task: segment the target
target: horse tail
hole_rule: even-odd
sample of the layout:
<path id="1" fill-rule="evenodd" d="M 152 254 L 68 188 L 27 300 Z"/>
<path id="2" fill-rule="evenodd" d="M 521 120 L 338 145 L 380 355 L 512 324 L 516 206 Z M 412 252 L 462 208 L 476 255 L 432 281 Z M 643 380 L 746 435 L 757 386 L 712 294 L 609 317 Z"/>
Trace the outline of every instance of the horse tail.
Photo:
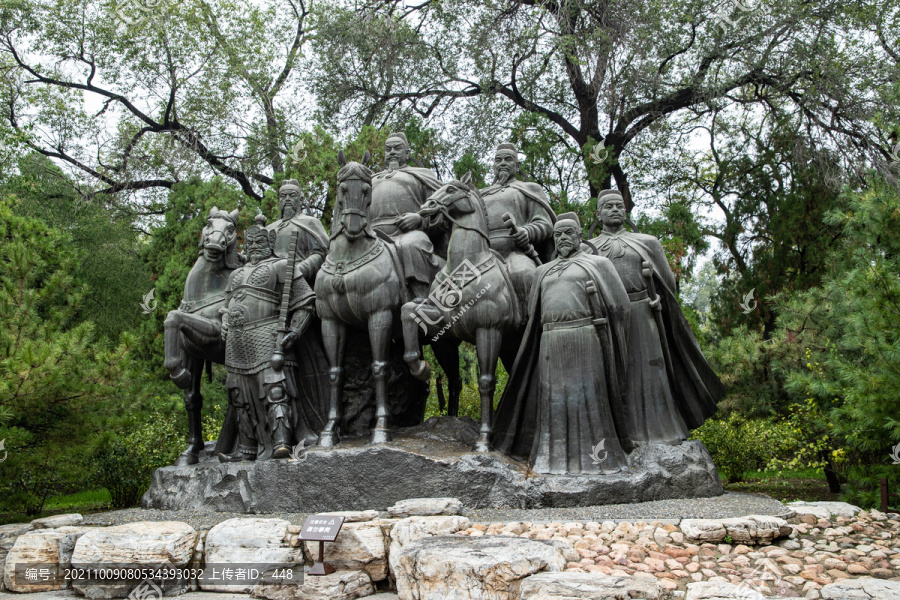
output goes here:
<path id="1" fill-rule="evenodd" d="M 209 384 L 213 381 L 212 372 L 212 361 L 206 359 L 205 364 L 205 368 Z"/>

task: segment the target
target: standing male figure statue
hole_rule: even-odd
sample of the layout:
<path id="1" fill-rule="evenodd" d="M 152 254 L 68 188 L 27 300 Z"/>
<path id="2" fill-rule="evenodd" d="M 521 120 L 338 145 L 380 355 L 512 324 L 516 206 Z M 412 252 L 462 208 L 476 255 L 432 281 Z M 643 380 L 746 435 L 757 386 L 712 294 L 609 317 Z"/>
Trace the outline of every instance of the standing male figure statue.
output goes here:
<path id="1" fill-rule="evenodd" d="M 287 258 L 290 238 L 293 231 L 299 231 L 297 254 L 298 269 L 303 272 L 305 280 L 314 282 L 316 273 L 324 262 L 328 247 L 328 235 L 320 220 L 301 212 L 303 201 L 299 181 L 292 179 L 283 182 L 279 189 L 279 204 L 280 218 L 266 227 L 276 232 L 276 239 L 274 254 L 280 258 Z"/>
<path id="2" fill-rule="evenodd" d="M 226 346 L 225 364 L 228 373 L 226 382 L 231 408 L 236 416 L 238 433 L 237 448 L 231 452 L 219 452 L 221 462 L 289 457 L 295 439 L 314 442 L 317 436 L 305 408 L 297 402 L 296 359 L 290 350 L 306 331 L 314 315 L 314 294 L 298 267 L 303 264 L 290 265 L 290 260 L 277 257 L 274 253 L 277 233 L 265 227 L 265 216 L 258 215 L 255 224 L 245 231 L 245 248 L 251 262 L 232 273 L 226 291 L 226 308 L 222 309 L 222 332 Z M 288 331 L 281 337 L 279 330 L 289 323 Z M 284 286 L 289 286 L 289 294 L 285 299 Z M 281 339 L 281 348 L 275 343 Z"/>
<path id="3" fill-rule="evenodd" d="M 623 225 L 626 217 L 624 200 L 620 192 L 606 189 L 598 195 L 598 217 L 603 225 L 602 233 L 591 241 L 601 255 L 611 260 L 630 298 L 631 318 L 628 346 L 628 377 L 623 396 L 626 428 L 622 435 L 626 449 L 654 443 L 677 444 L 688 437 L 689 430 L 698 427 L 716 411 L 716 404 L 723 394 L 723 386 L 707 362 L 675 298 L 675 280 L 661 245 L 654 236 L 626 231 Z"/>
<path id="4" fill-rule="evenodd" d="M 407 166 L 410 150 L 405 134 L 398 132 L 389 135 L 385 143 L 386 169 L 374 175 L 372 185 L 372 199 L 368 214 L 372 228 L 387 235 L 397 244 L 408 288 L 415 299 L 427 297 L 431 282 L 444 263 L 435 254 L 435 247 L 428 234 L 431 225 L 417 213 L 425 201 L 441 184 L 430 169 Z"/>
<path id="5" fill-rule="evenodd" d="M 507 261 L 508 271 L 524 316 L 524 308 L 528 300 L 537 263 L 536 259 L 547 261 L 552 251 L 552 235 L 555 215 L 541 187 L 537 184 L 517 179 L 520 167 L 516 145 L 504 143 L 498 146 L 493 167 L 494 183 L 480 192 L 484 200 L 487 212 L 490 246 Z"/>
<path id="6" fill-rule="evenodd" d="M 529 458 L 534 472 L 554 474 L 612 473 L 627 465 L 626 456 L 619 439 L 622 422 L 620 398 L 625 381 L 626 342 L 630 318 L 630 301 L 611 261 L 581 250 L 582 229 L 576 214 L 568 213 L 560 216 L 554 227 L 554 238 L 559 258 L 537 268 L 530 300 L 528 324 L 498 410 L 492 443 L 498 450 Z M 601 461 L 596 458 L 601 447 L 604 455 Z"/>
<path id="7" fill-rule="evenodd" d="M 299 182 L 293 179 L 283 181 L 279 189 L 279 219 L 268 225 L 267 229 L 276 233 L 274 253 L 278 258 L 288 259 L 292 233 L 297 232 L 295 249 L 295 276 L 302 276 L 311 289 L 318 272 L 325 260 L 329 245 L 329 237 L 320 220 L 302 212 L 303 198 Z M 328 375 L 329 367 L 322 342 L 320 325 L 316 321 L 294 345 L 293 352 L 296 363 L 293 381 L 297 384 L 296 397 L 299 407 L 305 414 L 303 421 L 309 426 L 311 432 L 321 431 L 327 418 L 329 386 Z M 309 433 L 304 440 L 307 447 L 315 444 L 318 438 Z"/>

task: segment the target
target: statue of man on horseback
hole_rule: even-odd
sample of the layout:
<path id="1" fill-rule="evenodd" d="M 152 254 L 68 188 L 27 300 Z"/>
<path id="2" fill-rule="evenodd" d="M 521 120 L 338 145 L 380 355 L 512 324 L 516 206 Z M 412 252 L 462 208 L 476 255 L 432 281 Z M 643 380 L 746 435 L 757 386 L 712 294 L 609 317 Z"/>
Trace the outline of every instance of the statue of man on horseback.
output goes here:
<path id="1" fill-rule="evenodd" d="M 412 167 L 408 165 L 410 151 L 406 136 L 402 133 L 391 133 L 385 143 L 386 169 L 374 175 L 372 182 L 372 200 L 369 212 L 372 228 L 387 235 L 397 244 L 407 285 L 413 298 L 427 296 L 429 285 L 444 262 L 436 255 L 434 244 L 428 233 L 431 228 L 429 221 L 417 213 L 422 205 L 440 184 L 431 169 Z"/>
<path id="2" fill-rule="evenodd" d="M 518 180 L 520 167 L 516 145 L 504 143 L 497 148 L 493 168 L 495 178 L 493 184 L 480 191 L 487 209 L 490 242 L 491 248 L 499 253 L 505 260 L 524 316 L 536 268 L 543 262 L 548 261 L 552 252 L 552 236 L 555 214 L 539 184 Z"/>

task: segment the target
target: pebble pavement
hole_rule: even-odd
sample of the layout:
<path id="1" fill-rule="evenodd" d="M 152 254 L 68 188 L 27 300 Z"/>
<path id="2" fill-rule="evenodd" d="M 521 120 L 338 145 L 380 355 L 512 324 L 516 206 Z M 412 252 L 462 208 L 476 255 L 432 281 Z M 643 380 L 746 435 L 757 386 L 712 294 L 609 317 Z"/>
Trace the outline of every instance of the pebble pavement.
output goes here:
<path id="1" fill-rule="evenodd" d="M 723 518 L 756 515 L 785 516 L 792 512 L 781 502 L 761 494 L 734 493 L 729 492 L 720 496 L 707 498 L 664 500 L 640 503 L 567 508 L 513 509 L 465 509 L 463 515 L 475 523 L 509 522 L 524 521 L 535 523 L 547 523 L 557 521 L 586 521 L 657 520 L 676 524 L 681 518 Z M 217 523 L 233 518 L 248 516 L 243 513 L 223 513 L 182 510 L 177 511 L 133 508 L 85 515 L 83 524 L 108 526 L 140 521 L 179 521 L 187 523 L 196 529 L 209 529 Z M 280 513 L 260 515 L 269 518 L 282 518 L 293 524 L 302 524 L 308 513 Z"/>

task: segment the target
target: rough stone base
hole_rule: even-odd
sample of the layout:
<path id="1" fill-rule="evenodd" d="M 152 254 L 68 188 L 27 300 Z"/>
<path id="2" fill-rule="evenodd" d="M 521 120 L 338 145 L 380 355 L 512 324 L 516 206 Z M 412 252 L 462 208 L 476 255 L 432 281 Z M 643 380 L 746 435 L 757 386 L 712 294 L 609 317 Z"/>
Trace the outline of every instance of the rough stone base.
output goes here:
<path id="1" fill-rule="evenodd" d="M 401 499 L 425 497 L 455 497 L 471 508 L 499 507 L 518 508 L 571 507 L 722 495 L 724 491 L 708 451 L 699 441 L 689 441 L 677 446 L 659 445 L 639 448 L 630 455 L 631 469 L 617 474 L 596 476 L 554 476 L 529 473 L 526 464 L 498 452 L 483 454 L 470 451 L 477 432 L 474 420 L 443 417 L 431 419 L 421 426 L 395 431 L 393 443 L 370 447 L 365 439 L 345 440 L 334 449 L 311 448 L 303 460 L 276 460 L 223 464 L 208 458 L 197 465 L 183 467 L 167 466 L 156 471 L 150 488 L 143 497 L 143 508 L 254 513 L 386 509 Z"/>

